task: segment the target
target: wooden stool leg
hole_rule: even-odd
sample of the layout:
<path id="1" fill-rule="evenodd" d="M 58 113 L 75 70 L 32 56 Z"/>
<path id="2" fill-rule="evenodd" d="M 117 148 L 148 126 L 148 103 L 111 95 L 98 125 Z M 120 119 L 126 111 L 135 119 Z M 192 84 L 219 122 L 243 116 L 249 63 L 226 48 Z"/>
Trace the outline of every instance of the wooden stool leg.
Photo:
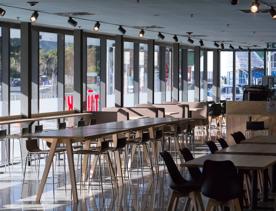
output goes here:
<path id="1" fill-rule="evenodd" d="M 241 207 L 240 204 L 239 199 L 235 199 L 234 202 L 234 210 L 237 211 L 241 211 Z"/>
<path id="2" fill-rule="evenodd" d="M 167 211 L 172 211 L 176 209 L 176 203 L 175 203 L 177 195 L 176 192 L 173 191 L 171 194 L 168 206 Z"/>
<path id="3" fill-rule="evenodd" d="M 213 200 L 211 199 L 209 199 L 206 209 L 206 211 L 213 211 L 214 209 L 215 204 Z"/>

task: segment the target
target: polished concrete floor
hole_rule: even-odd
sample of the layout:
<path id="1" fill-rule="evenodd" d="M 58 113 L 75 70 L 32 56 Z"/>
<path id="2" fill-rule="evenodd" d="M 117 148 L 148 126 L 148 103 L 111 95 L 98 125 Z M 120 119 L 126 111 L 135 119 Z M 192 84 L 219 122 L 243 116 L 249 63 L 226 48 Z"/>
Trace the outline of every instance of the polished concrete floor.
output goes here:
<path id="1" fill-rule="evenodd" d="M 141 172 L 135 170 L 131 174 L 131 179 L 127 180 L 124 184 L 118 188 L 113 187 L 107 170 L 103 171 L 107 178 L 104 182 L 104 188 L 102 192 L 96 177 L 91 183 L 82 185 L 80 191 L 80 182 L 78 185 L 79 202 L 77 205 L 72 203 L 71 198 L 70 184 L 67 171 L 67 178 L 64 173 L 63 161 L 56 165 L 54 180 L 51 173 L 51 171 L 42 198 L 40 205 L 35 203 L 35 196 L 45 163 L 42 160 L 39 176 L 38 169 L 33 166 L 28 167 L 24 184 L 23 183 L 23 176 L 21 164 L 17 164 L 5 169 L 1 167 L 0 171 L 6 171 L 0 175 L 0 210 L 54 210 L 58 211 L 69 210 L 83 210 L 124 211 L 158 211 L 166 210 L 170 194 L 169 185 L 170 179 L 163 165 L 161 166 L 159 174 L 152 176 L 150 170 L 145 168 L 142 176 Z M 196 156 L 204 154 L 208 152 L 205 146 L 198 146 L 196 152 Z M 179 202 L 178 210 L 183 210 L 185 199 L 181 199 Z M 263 206 L 273 206 L 273 202 L 268 202 Z M 183 175 L 187 176 L 187 172 L 183 170 Z M 77 178 L 81 178 L 78 173 Z M 206 204 L 206 197 L 204 201 Z"/>

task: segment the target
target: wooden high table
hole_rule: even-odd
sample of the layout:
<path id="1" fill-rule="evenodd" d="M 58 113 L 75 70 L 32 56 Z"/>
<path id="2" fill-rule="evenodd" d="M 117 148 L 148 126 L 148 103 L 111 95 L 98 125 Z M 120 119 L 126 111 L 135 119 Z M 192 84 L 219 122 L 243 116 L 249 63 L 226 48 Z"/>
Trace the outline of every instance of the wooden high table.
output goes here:
<path id="1" fill-rule="evenodd" d="M 76 203 L 78 202 L 77 188 L 76 183 L 75 169 L 73 156 L 72 143 L 104 137 L 109 135 L 113 135 L 113 141 L 117 139 L 117 134 L 126 132 L 131 131 L 141 130 L 157 126 L 165 125 L 180 124 L 184 124 L 202 119 L 195 119 L 159 118 L 144 118 L 146 119 L 141 119 L 118 122 L 107 123 L 76 128 L 69 128 L 61 130 L 52 130 L 46 131 L 39 133 L 27 134 L 21 137 L 26 138 L 39 138 L 46 141 L 51 143 L 51 146 L 48 157 L 43 174 L 41 182 L 39 186 L 36 198 L 36 202 L 39 203 L 43 192 L 44 188 L 53 160 L 56 150 L 56 148 L 59 143 L 63 143 L 66 147 L 71 184 L 72 188 L 73 202 Z"/>
<path id="2" fill-rule="evenodd" d="M 208 160 L 221 161 L 228 160 L 232 161 L 239 171 L 240 173 L 241 181 L 243 181 L 243 177 L 241 172 L 244 170 L 249 170 L 253 172 L 252 190 L 251 195 L 252 202 L 251 207 L 252 209 L 256 209 L 257 205 L 257 171 L 259 170 L 263 171 L 267 171 L 268 167 L 273 166 L 276 162 L 276 157 L 274 156 L 262 156 L 256 155 L 236 154 L 232 154 L 228 153 L 230 154 L 212 154 L 200 157 L 190 161 L 186 162 L 183 166 L 190 167 L 203 167 L 205 161 Z M 265 178 L 264 185 L 264 199 L 268 198 L 267 197 L 268 188 L 267 183 L 267 178 Z"/>

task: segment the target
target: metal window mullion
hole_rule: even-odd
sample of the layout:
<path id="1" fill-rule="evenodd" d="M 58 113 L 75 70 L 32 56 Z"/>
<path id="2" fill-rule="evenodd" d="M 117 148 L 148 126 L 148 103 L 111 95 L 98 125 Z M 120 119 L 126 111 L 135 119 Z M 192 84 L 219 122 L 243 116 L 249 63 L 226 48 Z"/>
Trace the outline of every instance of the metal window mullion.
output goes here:
<path id="1" fill-rule="evenodd" d="M 204 93 L 202 97 L 203 101 L 205 101 L 206 103 L 207 99 L 208 85 L 208 55 L 207 50 L 204 50 L 204 54 L 203 67 L 204 65 L 203 69 L 204 67 L 203 72 L 203 88 L 204 92 L 202 93 Z"/>
<path id="2" fill-rule="evenodd" d="M 195 52 L 194 61 L 194 76 L 195 90 L 194 99 L 196 102 L 200 101 L 200 96 L 201 98 L 200 93 L 200 47 L 195 47 L 195 51 L 193 52 Z"/>
<path id="3" fill-rule="evenodd" d="M 2 115 L 5 116 L 9 116 L 10 114 L 10 29 L 7 27 L 2 27 L 2 50 L 1 48 L 2 54 L 2 90 L 1 88 L 2 94 L 2 102 L 3 100 L 2 107 Z"/>
<path id="4" fill-rule="evenodd" d="M 31 23 L 27 22 L 22 22 L 21 25 L 21 55 L 21 66 L 20 64 L 21 72 L 21 114 L 27 117 L 31 117 L 31 93 L 32 89 L 31 85 L 32 71 L 32 42 Z"/>
<path id="5" fill-rule="evenodd" d="M 253 77 L 252 79 L 251 65 L 251 52 L 252 54 L 251 50 L 248 50 L 248 85 L 251 85 L 253 81 L 252 82 Z"/>
<path id="6" fill-rule="evenodd" d="M 138 42 L 134 42 L 134 53 L 133 57 L 134 61 L 133 63 L 134 67 L 134 103 L 135 105 L 139 104 L 140 87 L 139 78 L 140 73 L 139 68 L 139 44 Z"/>
<path id="7" fill-rule="evenodd" d="M 106 80 L 107 71 L 106 60 L 107 46 L 106 39 L 101 39 L 100 42 L 100 77 L 100 102 L 101 108 L 106 107 L 106 98 L 107 100 L 106 91 L 107 87 Z"/>
<path id="8" fill-rule="evenodd" d="M 233 65 L 232 63 L 233 67 L 233 86 L 232 90 L 233 100 L 234 102 L 236 98 L 236 51 L 233 51 Z"/>
<path id="9" fill-rule="evenodd" d="M 123 36 L 121 35 L 117 35 L 115 39 L 115 106 L 118 107 L 122 107 L 124 104 L 123 93 L 124 95 L 124 76 L 123 78 L 124 70 L 124 45 Z"/>
<path id="10" fill-rule="evenodd" d="M 83 105 L 86 107 L 83 106 L 83 110 L 87 110 L 87 68 L 88 70 L 87 65 L 88 64 L 87 57 L 88 59 L 87 50 L 87 37 L 85 36 L 83 36 L 83 42 L 82 40 L 83 45 L 82 52 L 82 80 L 82 94 L 83 92 L 82 99 Z"/>
<path id="11" fill-rule="evenodd" d="M 83 52 L 83 31 L 78 29 L 74 31 L 74 91 L 73 95 L 74 103 L 74 109 L 80 112 L 84 111 L 83 110 L 82 102 L 83 98 Z"/>
<path id="12" fill-rule="evenodd" d="M 32 71 L 32 114 L 36 114 L 39 113 L 39 70 L 40 72 L 39 63 L 39 32 L 35 30 L 32 30 Z"/>
<path id="13" fill-rule="evenodd" d="M 149 40 L 148 43 L 148 53 L 147 57 L 148 71 L 147 94 L 147 103 L 152 104 L 154 103 L 154 78 L 155 74 L 154 61 L 154 40 Z"/>
<path id="14" fill-rule="evenodd" d="M 62 111 L 65 110 L 65 105 L 64 101 L 65 97 L 65 36 L 66 35 L 58 33 L 57 47 L 58 45 L 57 52 L 57 67 L 58 71 L 57 72 L 58 90 L 58 111 Z"/>
<path id="15" fill-rule="evenodd" d="M 179 101 L 179 43 L 175 43 L 173 44 L 172 53 L 172 101 Z"/>
<path id="16" fill-rule="evenodd" d="M 188 50 L 186 49 L 182 49 L 181 52 L 182 60 L 181 58 L 182 64 L 182 69 L 181 67 L 182 77 L 182 101 L 187 102 L 188 100 Z"/>
<path id="17" fill-rule="evenodd" d="M 164 46 L 160 46 L 159 54 L 160 68 L 160 73 L 159 77 L 160 81 L 161 95 L 161 103 L 165 102 L 166 100 L 166 80 L 165 76 L 166 78 L 165 67 L 165 52 L 166 50 Z"/>
<path id="18" fill-rule="evenodd" d="M 264 50 L 264 76 L 265 76 L 269 75 L 267 73 L 267 52 L 268 51 Z"/>

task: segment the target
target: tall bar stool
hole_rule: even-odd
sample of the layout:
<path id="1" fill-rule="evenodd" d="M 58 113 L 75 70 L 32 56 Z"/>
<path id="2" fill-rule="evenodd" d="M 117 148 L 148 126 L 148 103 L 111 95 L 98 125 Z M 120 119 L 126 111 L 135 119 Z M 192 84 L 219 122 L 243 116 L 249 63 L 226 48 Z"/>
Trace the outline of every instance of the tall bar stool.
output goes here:
<path id="1" fill-rule="evenodd" d="M 136 135 L 133 141 L 128 141 L 131 147 L 131 155 L 129 160 L 128 161 L 128 171 L 130 172 L 133 170 L 131 169 L 135 153 L 137 152 L 137 169 L 136 170 L 138 174 L 139 170 L 140 169 L 142 176 L 142 178 L 144 178 L 143 174 L 144 162 L 144 157 L 146 158 L 147 162 L 152 174 L 154 174 L 152 162 L 152 159 L 150 155 L 149 147 L 150 135 L 148 131 L 138 131 L 137 130 Z"/>
<path id="2" fill-rule="evenodd" d="M 113 190 L 113 182 L 115 179 L 115 175 L 112 163 L 108 152 L 109 148 L 109 141 L 103 141 L 99 140 L 96 147 L 91 147 L 88 149 L 79 149 L 73 152 L 77 155 L 80 156 L 80 160 L 82 160 L 83 155 L 88 155 L 88 162 L 90 165 L 91 161 L 91 156 L 93 155 L 95 156 L 92 164 L 91 165 L 91 172 L 90 170 L 90 167 L 87 167 L 87 171 L 89 171 L 90 171 L 90 173 L 88 173 L 89 177 L 88 178 L 89 182 L 88 185 L 90 188 L 91 183 L 90 179 L 92 179 L 94 175 L 97 165 L 98 163 L 99 169 L 99 185 L 101 188 L 102 194 L 103 192 L 103 178 L 104 166 L 102 160 L 102 156 L 105 156 L 106 161 L 107 161 L 111 177 L 111 182 L 112 188 Z M 83 178 L 81 175 L 80 180 L 80 189 L 81 189 L 83 182 Z M 82 175 L 82 164 L 80 164 L 81 166 L 80 170 Z"/>
<path id="3" fill-rule="evenodd" d="M 1 130 L 0 131 L 0 142 L 2 143 L 1 146 L 3 147 L 4 157 L 6 159 L 8 159 L 4 161 L 5 171 L 6 173 L 6 169 L 7 165 L 9 167 L 9 171 L 10 171 L 9 162 L 8 144 L 7 134 L 7 130 L 5 129 Z"/>

